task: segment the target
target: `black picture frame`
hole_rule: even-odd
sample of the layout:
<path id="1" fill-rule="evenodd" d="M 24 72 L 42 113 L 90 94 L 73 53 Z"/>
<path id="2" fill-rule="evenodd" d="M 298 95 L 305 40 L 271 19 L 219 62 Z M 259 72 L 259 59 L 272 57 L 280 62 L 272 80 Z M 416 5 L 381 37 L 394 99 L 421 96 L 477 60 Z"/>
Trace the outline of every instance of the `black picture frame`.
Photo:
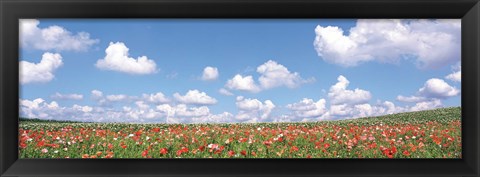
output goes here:
<path id="1" fill-rule="evenodd" d="M 479 133 L 479 104 L 480 14 L 480 5 L 478 0 L 138 0 L 0 0 L 1 37 L 0 62 L 0 176 L 479 176 L 479 152 L 480 148 Z M 461 97 L 462 113 L 462 141 L 463 150 L 462 159 L 288 159 L 18 159 L 18 94 L 19 90 L 18 57 L 19 53 L 18 22 L 19 18 L 462 18 L 462 93 Z"/>

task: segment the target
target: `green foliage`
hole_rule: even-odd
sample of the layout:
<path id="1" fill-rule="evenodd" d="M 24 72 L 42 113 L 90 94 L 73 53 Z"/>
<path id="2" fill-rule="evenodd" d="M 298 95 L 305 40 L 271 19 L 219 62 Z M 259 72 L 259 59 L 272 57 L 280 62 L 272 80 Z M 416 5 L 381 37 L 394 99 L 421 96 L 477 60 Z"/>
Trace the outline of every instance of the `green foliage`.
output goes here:
<path id="1" fill-rule="evenodd" d="M 20 121 L 19 136 L 19 157 L 24 158 L 196 158 L 348 158 L 461 158 L 462 147 L 461 138 L 461 107 L 455 107 L 424 111 L 403 113 L 376 117 L 334 121 L 326 121 L 303 123 L 207 124 L 142 124 L 108 123 L 50 122 L 24 120 Z"/>

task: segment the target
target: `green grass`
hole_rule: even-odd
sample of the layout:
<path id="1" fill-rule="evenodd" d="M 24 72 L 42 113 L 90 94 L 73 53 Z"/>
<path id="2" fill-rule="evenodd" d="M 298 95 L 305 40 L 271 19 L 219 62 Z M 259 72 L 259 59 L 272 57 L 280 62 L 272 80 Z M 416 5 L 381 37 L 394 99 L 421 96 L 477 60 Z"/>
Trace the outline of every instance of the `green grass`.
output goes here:
<path id="1" fill-rule="evenodd" d="M 20 119 L 20 131 L 19 138 L 24 147 L 19 150 L 20 158 L 71 158 L 94 157 L 103 158 L 107 157 L 120 158 L 207 158 L 211 157 L 216 158 L 328 158 L 461 158 L 461 107 L 453 107 L 425 111 L 402 113 L 375 117 L 333 121 L 326 121 L 302 123 L 268 123 L 206 124 L 137 124 L 115 123 L 101 123 L 57 122 L 26 119 Z M 219 149 L 209 149 L 208 145 L 218 145 Z M 188 151 L 177 154 L 182 148 L 188 148 Z M 164 147 L 169 152 L 165 154 L 160 153 Z M 45 148 L 48 153 L 41 153 Z M 38 145 L 43 141 L 45 145 Z M 245 156 L 240 152 L 245 151 Z"/>

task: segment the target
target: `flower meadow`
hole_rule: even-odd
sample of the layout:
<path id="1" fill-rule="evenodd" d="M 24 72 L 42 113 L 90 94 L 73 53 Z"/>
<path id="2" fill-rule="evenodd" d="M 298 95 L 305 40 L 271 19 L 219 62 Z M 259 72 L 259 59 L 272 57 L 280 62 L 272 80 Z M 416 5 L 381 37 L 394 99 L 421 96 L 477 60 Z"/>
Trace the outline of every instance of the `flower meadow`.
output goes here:
<path id="1" fill-rule="evenodd" d="M 101 123 L 50 122 L 27 120 L 20 121 L 19 130 L 19 158 L 26 158 L 458 158 L 462 158 L 461 123 L 461 107 L 452 107 L 425 111 L 402 113 L 377 117 L 332 121 L 325 121 L 301 123 L 258 123 L 218 124 L 147 124 Z"/>

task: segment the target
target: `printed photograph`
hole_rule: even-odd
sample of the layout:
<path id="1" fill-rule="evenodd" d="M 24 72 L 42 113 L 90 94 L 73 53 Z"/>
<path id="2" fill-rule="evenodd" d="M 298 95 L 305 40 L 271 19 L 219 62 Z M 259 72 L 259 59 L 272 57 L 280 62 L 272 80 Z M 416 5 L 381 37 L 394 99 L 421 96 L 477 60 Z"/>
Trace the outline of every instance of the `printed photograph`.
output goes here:
<path id="1" fill-rule="evenodd" d="M 462 158 L 461 97 L 461 19 L 19 19 L 19 118 L 18 147 L 19 158 L 61 159 L 114 158 L 303 158 L 345 159 Z"/>

